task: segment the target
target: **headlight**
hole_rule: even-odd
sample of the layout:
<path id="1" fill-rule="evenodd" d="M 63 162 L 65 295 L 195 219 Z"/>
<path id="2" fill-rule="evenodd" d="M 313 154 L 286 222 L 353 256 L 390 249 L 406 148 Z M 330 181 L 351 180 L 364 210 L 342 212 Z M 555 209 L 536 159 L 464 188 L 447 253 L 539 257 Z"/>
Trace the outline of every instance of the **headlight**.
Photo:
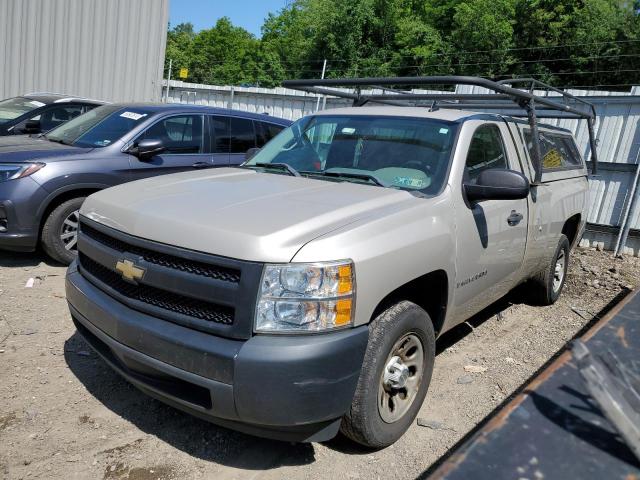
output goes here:
<path id="1" fill-rule="evenodd" d="M 340 262 L 284 264 L 280 265 L 266 265 L 263 275 L 257 304 L 255 328 L 256 332 L 316 332 L 348 327 L 353 322 L 355 286 L 353 263 L 349 261 Z"/>
<path id="2" fill-rule="evenodd" d="M 16 164 L 14 163 L 0 163 L 0 182 L 11 180 L 28 176 L 36 172 L 46 165 L 42 163 Z"/>

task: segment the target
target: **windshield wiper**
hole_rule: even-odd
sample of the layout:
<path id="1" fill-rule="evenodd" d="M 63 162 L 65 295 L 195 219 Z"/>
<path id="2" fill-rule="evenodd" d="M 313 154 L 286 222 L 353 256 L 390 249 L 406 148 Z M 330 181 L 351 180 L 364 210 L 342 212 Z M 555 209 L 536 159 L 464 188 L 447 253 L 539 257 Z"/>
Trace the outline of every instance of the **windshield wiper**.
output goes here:
<path id="1" fill-rule="evenodd" d="M 245 165 L 248 167 L 254 166 L 267 169 L 271 168 L 273 169 L 277 169 L 281 171 L 287 171 L 291 175 L 297 177 L 301 176 L 299 172 L 296 169 L 285 163 L 274 163 L 258 162 L 252 165 Z"/>
<path id="2" fill-rule="evenodd" d="M 370 181 L 379 186 L 388 187 L 388 185 L 378 178 L 373 175 L 365 173 L 348 172 L 326 171 L 320 171 L 316 172 L 302 172 L 317 175 L 335 177 L 353 178 L 356 179 L 366 180 Z"/>
<path id="3" fill-rule="evenodd" d="M 44 138 L 45 138 L 49 141 L 65 145 L 72 145 L 72 143 L 62 139 L 56 139 L 50 138 L 45 135 L 44 134 Z"/>

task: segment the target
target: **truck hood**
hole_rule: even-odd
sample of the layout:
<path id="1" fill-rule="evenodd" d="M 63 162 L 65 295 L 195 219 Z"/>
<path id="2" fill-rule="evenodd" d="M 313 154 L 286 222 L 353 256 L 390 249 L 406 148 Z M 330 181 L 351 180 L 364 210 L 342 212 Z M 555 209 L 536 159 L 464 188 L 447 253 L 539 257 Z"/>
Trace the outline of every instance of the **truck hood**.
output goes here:
<path id="1" fill-rule="evenodd" d="M 198 251 L 246 260 L 270 262 L 289 262 L 304 244 L 324 234 L 381 211 L 398 208 L 417 200 L 407 192 L 380 187 L 344 182 L 336 182 L 257 172 L 248 169 L 223 168 L 214 170 L 182 173 L 132 182 L 98 192 L 88 197 L 81 209 L 81 214 L 102 224 L 135 236 Z"/>
<path id="2" fill-rule="evenodd" d="M 61 144 L 49 141 L 42 137 L 22 135 L 0 137 L 0 162 L 18 162 L 41 161 L 58 160 L 73 155 L 87 152 L 91 150 L 90 148 L 83 148 Z"/>

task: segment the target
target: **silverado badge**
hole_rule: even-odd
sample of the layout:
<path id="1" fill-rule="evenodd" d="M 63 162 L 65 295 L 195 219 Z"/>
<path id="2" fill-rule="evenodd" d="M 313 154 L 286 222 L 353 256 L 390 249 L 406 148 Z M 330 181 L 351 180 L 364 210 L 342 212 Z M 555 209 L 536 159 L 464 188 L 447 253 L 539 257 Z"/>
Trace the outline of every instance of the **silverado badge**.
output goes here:
<path id="1" fill-rule="evenodd" d="M 137 284 L 137 281 L 142 279 L 145 273 L 145 269 L 138 267 L 131 261 L 126 259 L 124 260 L 120 260 L 116 263 L 115 268 L 122 276 L 124 279 Z"/>

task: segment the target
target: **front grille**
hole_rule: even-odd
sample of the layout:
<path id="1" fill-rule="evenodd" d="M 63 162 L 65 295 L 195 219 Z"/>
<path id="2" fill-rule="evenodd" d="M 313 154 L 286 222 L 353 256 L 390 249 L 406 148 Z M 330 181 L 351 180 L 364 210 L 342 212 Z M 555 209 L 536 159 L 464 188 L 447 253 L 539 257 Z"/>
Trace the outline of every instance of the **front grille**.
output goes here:
<path id="1" fill-rule="evenodd" d="M 133 245 L 108 235 L 82 222 L 81 227 L 81 232 L 90 238 L 100 243 L 121 253 L 126 252 L 139 256 L 149 263 L 196 275 L 232 283 L 239 283 L 241 276 L 240 271 L 234 269 L 187 259 L 172 255 L 170 255 Z"/>
<path id="2" fill-rule="evenodd" d="M 79 257 L 81 269 L 86 271 L 92 276 L 126 298 L 157 307 L 170 312 L 211 322 L 227 325 L 232 325 L 234 320 L 234 309 L 200 300 L 187 297 L 146 285 L 133 284 L 126 281 L 117 273 L 107 268 L 80 252 Z M 86 226 L 82 228 L 86 234 Z"/>

